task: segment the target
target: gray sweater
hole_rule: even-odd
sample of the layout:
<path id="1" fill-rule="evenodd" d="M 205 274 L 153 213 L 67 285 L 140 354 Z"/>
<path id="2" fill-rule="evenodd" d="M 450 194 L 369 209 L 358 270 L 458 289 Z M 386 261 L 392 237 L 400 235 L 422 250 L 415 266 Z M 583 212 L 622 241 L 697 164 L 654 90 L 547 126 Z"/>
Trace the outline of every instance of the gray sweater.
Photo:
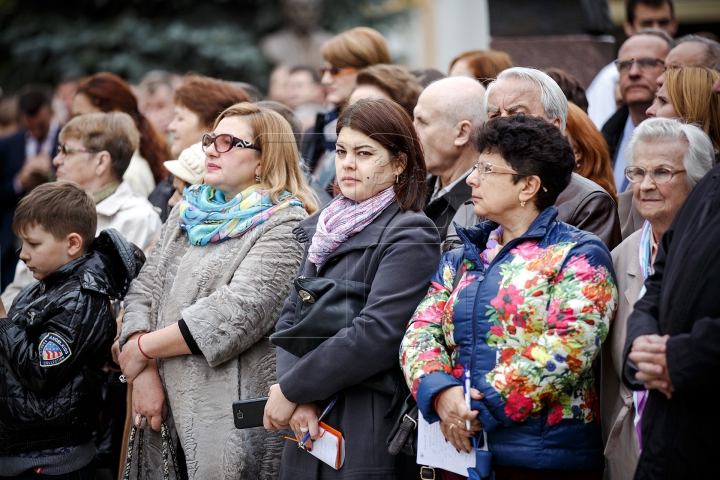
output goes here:
<path id="1" fill-rule="evenodd" d="M 291 232 L 307 214 L 301 207 L 289 207 L 276 213 L 266 221 L 240 237 L 204 246 L 191 246 L 184 231 L 178 226 L 178 209 L 173 210 L 138 278 L 134 281 L 126 298 L 126 307 L 120 339 L 121 346 L 135 332 L 157 330 L 184 320 L 203 355 L 186 355 L 162 359 L 158 363 L 168 402 L 168 424 L 175 439 L 178 435 L 184 450 L 190 479 L 269 479 L 277 477 L 283 438 L 280 432 L 268 432 L 261 428 L 238 430 L 234 427 L 231 404 L 236 400 L 266 396 L 275 379 L 275 350 L 266 338 L 273 330 L 301 259 L 302 249 Z M 143 456 L 144 479 L 162 478 L 161 435 L 151 431 Z"/>

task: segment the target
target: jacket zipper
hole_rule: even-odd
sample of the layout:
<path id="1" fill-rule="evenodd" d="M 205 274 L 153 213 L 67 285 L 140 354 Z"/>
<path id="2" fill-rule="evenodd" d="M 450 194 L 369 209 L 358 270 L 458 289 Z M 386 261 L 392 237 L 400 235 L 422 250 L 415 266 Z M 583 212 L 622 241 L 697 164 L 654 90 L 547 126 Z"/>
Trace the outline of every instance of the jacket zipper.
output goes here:
<path id="1" fill-rule="evenodd" d="M 536 239 L 539 237 L 519 237 L 506 244 L 483 272 L 482 277 L 482 282 L 476 293 L 475 302 L 473 310 L 472 325 L 473 338 L 472 355 L 470 362 L 471 379 L 474 376 L 477 344 L 477 327 L 476 323 L 477 315 L 477 311 L 479 303 L 480 293 L 484 285 L 484 280 L 491 269 L 498 260 L 505 256 L 509 250 L 522 241 Z M 482 258 L 480 258 L 481 263 L 482 265 Z"/>

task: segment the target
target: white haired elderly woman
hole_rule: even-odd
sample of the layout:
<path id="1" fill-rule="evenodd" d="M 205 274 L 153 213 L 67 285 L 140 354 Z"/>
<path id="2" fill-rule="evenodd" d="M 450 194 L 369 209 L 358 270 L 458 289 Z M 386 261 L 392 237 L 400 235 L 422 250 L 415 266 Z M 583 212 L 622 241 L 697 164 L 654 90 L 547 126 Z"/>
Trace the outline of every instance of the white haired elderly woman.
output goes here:
<path id="1" fill-rule="evenodd" d="M 633 392 L 622 383 L 623 348 L 625 343 L 627 321 L 635 303 L 644 293 L 644 281 L 652 272 L 659 239 L 669 227 L 678 211 L 696 184 L 713 166 L 714 154 L 712 142 L 700 128 L 671 119 L 656 118 L 646 120 L 636 128 L 625 153 L 629 166 L 625 169 L 626 176 L 632 184 L 635 203 L 645 221 L 642 228 L 625 239 L 611 254 L 617 277 L 619 296 L 618 311 L 602 351 L 601 417 L 604 439 L 606 443 L 605 455 L 608 461 L 609 479 L 632 479 L 642 445 L 639 418 L 645 405 L 646 391 Z"/>

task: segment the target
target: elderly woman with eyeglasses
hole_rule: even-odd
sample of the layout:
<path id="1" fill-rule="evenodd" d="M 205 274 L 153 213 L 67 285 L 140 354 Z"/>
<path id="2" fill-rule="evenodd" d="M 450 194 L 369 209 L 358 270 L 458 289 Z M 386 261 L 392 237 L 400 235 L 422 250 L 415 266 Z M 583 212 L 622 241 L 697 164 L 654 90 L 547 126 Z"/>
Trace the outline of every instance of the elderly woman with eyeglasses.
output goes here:
<path id="1" fill-rule="evenodd" d="M 644 293 L 644 281 L 652 272 L 659 239 L 670 226 L 676 214 L 696 184 L 713 166 L 713 146 L 708 136 L 698 127 L 670 119 L 656 118 L 644 121 L 635 130 L 625 153 L 629 165 L 624 172 L 632 185 L 635 203 L 645 221 L 642 228 L 625 239 L 612 253 L 620 293 L 617 313 L 606 342 L 602 348 L 601 415 L 604 438 L 607 443 L 605 454 L 608 460 L 608 473 L 611 480 L 632 479 L 638 460 L 642 441 L 638 421 L 644 409 L 647 391 L 633 392 L 623 384 L 623 352 L 626 336 L 627 321 L 635 303 Z"/>
<path id="2" fill-rule="evenodd" d="M 489 120 L 482 128 L 476 142 L 480 162 L 468 178 L 476 215 L 489 219 L 477 226 L 457 229 L 463 244 L 444 256 L 426 294 L 409 323 L 399 355 L 407 382 L 426 421 L 439 423 L 444 436 L 456 449 L 473 452 L 472 436 L 481 441 L 480 429 L 485 430 L 496 479 L 599 479 L 604 463 L 592 364 L 605 337 L 616 307 L 617 293 L 609 250 L 595 235 L 557 221 L 556 198 L 569 183 L 575 164 L 572 146 L 557 128 L 540 117 L 516 115 Z M 462 385 L 467 371 L 471 382 L 471 408 L 467 408 Z M 487 456 L 478 454 L 478 464 Z M 480 478 L 475 471 L 470 478 Z"/>
<path id="3" fill-rule="evenodd" d="M 299 168 L 297 147 L 289 124 L 275 112 L 247 103 L 239 103 L 223 111 L 215 122 L 213 132 L 202 137 L 206 167 L 205 184 L 187 187 L 182 200 L 173 209 L 145 265 L 128 293 L 120 340 L 122 351 L 119 362 L 127 381 L 133 384 L 133 417 L 136 424 L 158 430 L 165 418 L 173 440 L 184 452 L 188 479 L 219 479 L 276 478 L 283 444 L 282 435 L 261 429 L 235 430 L 230 409 L 234 400 L 264 397 L 275 380 L 275 352 L 267 337 L 274 327 L 303 253 L 291 230 L 316 209 L 315 200 Z M 162 478 L 161 433 L 149 431 L 143 453 L 143 478 Z"/>

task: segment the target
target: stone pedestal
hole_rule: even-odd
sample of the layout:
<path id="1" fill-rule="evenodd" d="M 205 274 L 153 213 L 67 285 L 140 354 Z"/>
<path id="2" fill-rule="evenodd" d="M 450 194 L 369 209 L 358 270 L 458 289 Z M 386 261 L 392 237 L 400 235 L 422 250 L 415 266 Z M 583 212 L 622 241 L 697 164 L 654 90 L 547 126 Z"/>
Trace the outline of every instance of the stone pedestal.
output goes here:
<path id="1" fill-rule="evenodd" d="M 491 41 L 491 49 L 505 51 L 511 56 L 515 66 L 534 67 L 542 70 L 552 67 L 556 67 L 576 76 L 583 84 L 586 89 L 597 73 L 606 65 L 615 59 L 615 39 L 610 36 L 570 35 L 558 36 L 533 36 L 493 37 Z"/>

